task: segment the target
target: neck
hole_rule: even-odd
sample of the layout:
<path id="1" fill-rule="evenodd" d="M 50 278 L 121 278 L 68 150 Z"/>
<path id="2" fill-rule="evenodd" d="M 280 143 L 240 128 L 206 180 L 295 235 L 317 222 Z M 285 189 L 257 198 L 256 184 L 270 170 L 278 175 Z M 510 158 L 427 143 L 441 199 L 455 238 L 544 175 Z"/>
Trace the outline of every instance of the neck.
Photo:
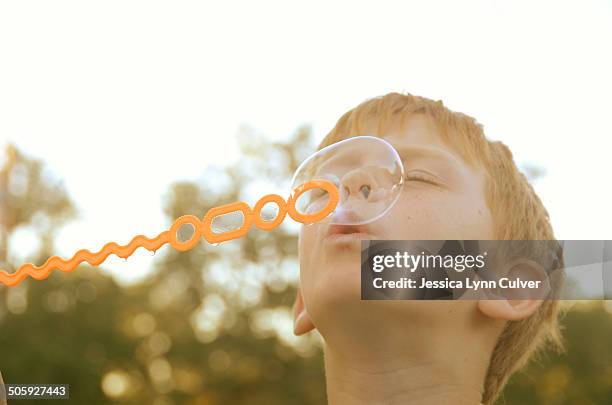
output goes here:
<path id="1" fill-rule="evenodd" d="M 467 359 L 465 364 L 442 364 L 432 361 L 416 361 L 403 357 L 396 352 L 392 358 L 364 359 L 334 350 L 325 344 L 325 365 L 329 405 L 383 404 L 388 405 L 409 405 L 416 404 L 425 405 L 447 403 L 459 405 L 480 405 L 481 397 L 482 376 L 473 372 L 472 366 Z"/>

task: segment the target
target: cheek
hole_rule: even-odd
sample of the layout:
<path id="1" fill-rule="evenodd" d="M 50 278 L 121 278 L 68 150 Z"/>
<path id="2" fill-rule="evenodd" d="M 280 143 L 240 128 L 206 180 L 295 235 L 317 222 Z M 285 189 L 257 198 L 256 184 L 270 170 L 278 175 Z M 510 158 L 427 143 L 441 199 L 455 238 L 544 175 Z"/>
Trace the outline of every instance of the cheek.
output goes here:
<path id="1" fill-rule="evenodd" d="M 301 291 L 305 294 L 309 291 L 312 280 L 318 267 L 314 261 L 317 256 L 318 243 L 316 243 L 318 234 L 316 225 L 303 226 L 300 229 L 298 250 L 299 254 L 300 274 L 300 285 L 303 291 Z"/>
<path id="2" fill-rule="evenodd" d="M 473 198 L 469 195 L 464 194 L 424 192 L 420 190 L 416 190 L 404 194 L 385 218 L 383 238 L 392 239 L 408 239 L 433 240 L 446 239 L 450 240 L 475 239 L 487 240 L 493 238 L 493 226 L 490 212 L 483 199 Z"/>
<path id="3" fill-rule="evenodd" d="M 453 229 L 458 236 L 451 239 L 463 239 L 486 240 L 494 239 L 495 237 L 492 216 L 483 196 L 479 193 L 467 194 L 465 194 L 457 197 L 452 206 L 455 211 L 454 215 L 452 212 L 448 221 L 453 224 Z"/>
<path id="4" fill-rule="evenodd" d="M 384 218 L 384 224 L 380 224 L 383 231 L 381 236 L 385 239 L 404 239 L 408 240 L 413 239 L 417 240 L 438 239 L 442 239 L 445 229 L 446 218 L 445 217 L 447 210 L 443 201 L 440 199 L 422 192 L 408 190 L 408 192 L 404 192 L 396 204 Z"/>

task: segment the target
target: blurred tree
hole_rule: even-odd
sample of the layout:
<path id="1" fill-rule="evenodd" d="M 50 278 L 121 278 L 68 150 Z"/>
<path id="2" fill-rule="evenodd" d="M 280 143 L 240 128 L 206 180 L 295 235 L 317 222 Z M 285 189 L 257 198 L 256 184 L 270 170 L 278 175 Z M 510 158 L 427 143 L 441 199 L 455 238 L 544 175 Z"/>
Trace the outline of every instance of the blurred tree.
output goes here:
<path id="1" fill-rule="evenodd" d="M 52 249 L 53 231 L 64 221 L 76 213 L 61 184 L 52 179 L 40 160 L 32 159 L 23 156 L 14 146 L 9 144 L 4 151 L 4 162 L 0 170 L 0 266 L 10 267 L 7 258 L 9 243 L 8 236 L 18 227 L 35 221 L 39 227 L 39 234 L 46 249 Z"/>
<path id="2" fill-rule="evenodd" d="M 609 346 L 612 341 L 612 301 L 584 301 L 573 303 L 573 308 L 566 314 L 563 333 L 567 352 L 563 355 L 543 354 L 524 371 L 514 376 L 505 391 L 504 396 L 498 403 L 503 404 L 548 404 L 552 405 L 581 404 L 595 405 L 612 403 L 612 351 Z"/>
<path id="3" fill-rule="evenodd" d="M 219 404 L 236 403 L 269 404 L 319 404 L 324 402 L 325 392 L 317 336 L 293 337 L 290 309 L 297 277 L 297 243 L 295 231 L 284 225 L 270 233 L 253 230 L 244 238 L 215 246 L 204 244 L 183 254 L 164 247 L 157 254 L 159 258 L 150 276 L 142 283 L 122 289 L 102 272 L 85 265 L 69 275 L 56 271 L 43 283 L 28 279 L 18 287 L 3 291 L 0 307 L 0 366 L 7 382 L 71 383 L 73 401 L 80 403 L 158 403 Z M 310 147 L 310 130 L 304 128 L 297 131 L 289 143 L 270 143 L 246 129 L 241 133 L 243 158 L 233 167 L 207 170 L 205 183 L 180 182 L 170 187 L 165 208 L 170 220 L 184 214 L 203 215 L 209 208 L 242 199 L 253 203 L 255 198 L 267 193 L 288 179 Z M 9 235 L 18 225 L 26 225 L 37 207 L 55 219 L 64 218 L 65 212 L 52 205 L 58 198 L 70 205 L 61 188 L 15 196 L 7 186 L 6 217 L 23 218 L 6 228 Z M 12 148 L 16 162 L 5 166 L 2 177 L 12 179 L 18 165 L 26 166 L 29 177 L 39 178 L 43 169 L 38 161 L 28 160 Z M 48 243 L 32 259 L 40 265 L 53 251 Z M 54 221 L 49 228 L 51 233 L 62 221 Z M 56 196 L 46 205 L 50 195 Z"/>
<path id="4" fill-rule="evenodd" d="M 85 404 L 325 404 L 325 391 L 320 341 L 316 333 L 299 338 L 292 335 L 291 307 L 298 275 L 296 228 L 289 219 L 272 233 L 253 229 L 246 237 L 214 246 L 205 243 L 183 254 L 163 247 L 149 277 L 139 284 L 121 288 L 102 270 L 84 265 L 69 275 L 56 271 L 45 281 L 27 280 L 14 289 L 0 288 L 0 368 L 7 383 L 70 383 L 72 403 Z M 570 313 L 566 320 L 568 355 L 544 358 L 513 379 L 500 404 L 602 404 L 612 397 L 612 355 L 606 344 L 612 340 L 611 308 L 594 302 Z M 164 208 L 169 221 L 183 214 L 203 215 L 209 208 L 238 200 L 252 203 L 265 194 L 276 191 L 282 195 L 288 192 L 288 180 L 301 161 L 314 149 L 309 129 L 301 128 L 286 142 L 270 142 L 246 128 L 239 135 L 243 158 L 232 167 L 206 170 L 204 182 L 179 182 L 170 186 Z M 49 242 L 42 245 L 31 260 L 39 265 L 52 254 L 52 236 L 57 227 L 73 213 L 72 204 L 60 184 L 45 176 L 41 162 L 27 158 L 12 148 L 12 158 L 6 159 L 0 175 L 0 200 L 3 224 L 7 237 L 19 226 L 37 226 L 39 215 L 50 216 L 45 229 Z M 14 270 L 16 263 L 8 263 L 8 268 Z"/>
<path id="5" fill-rule="evenodd" d="M 519 169 L 526 177 L 532 184 L 537 181 L 546 176 L 546 170 L 542 167 L 532 163 L 522 163 L 518 165 Z"/>

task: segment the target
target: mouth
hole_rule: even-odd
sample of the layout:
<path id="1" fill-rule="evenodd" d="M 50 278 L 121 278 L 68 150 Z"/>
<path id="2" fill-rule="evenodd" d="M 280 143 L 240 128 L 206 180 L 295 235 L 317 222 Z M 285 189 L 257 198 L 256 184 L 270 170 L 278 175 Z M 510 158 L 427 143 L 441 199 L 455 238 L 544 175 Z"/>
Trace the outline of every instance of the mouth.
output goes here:
<path id="1" fill-rule="evenodd" d="M 368 230 L 366 226 L 362 225 L 330 225 L 327 231 L 325 238 L 327 241 L 334 242 L 352 242 L 359 241 L 365 239 L 374 239 L 375 237 Z"/>

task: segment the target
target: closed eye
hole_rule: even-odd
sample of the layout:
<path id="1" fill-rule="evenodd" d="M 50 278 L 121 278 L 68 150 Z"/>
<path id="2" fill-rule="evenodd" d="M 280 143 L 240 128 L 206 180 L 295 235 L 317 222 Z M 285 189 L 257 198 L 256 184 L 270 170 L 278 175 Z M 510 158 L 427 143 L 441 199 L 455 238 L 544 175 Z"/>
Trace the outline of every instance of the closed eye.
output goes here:
<path id="1" fill-rule="evenodd" d="M 434 185 L 440 185 L 440 184 L 436 177 L 432 175 L 422 171 L 411 171 L 406 174 L 405 179 L 408 181 L 417 181 L 419 182 L 426 183 Z"/>

